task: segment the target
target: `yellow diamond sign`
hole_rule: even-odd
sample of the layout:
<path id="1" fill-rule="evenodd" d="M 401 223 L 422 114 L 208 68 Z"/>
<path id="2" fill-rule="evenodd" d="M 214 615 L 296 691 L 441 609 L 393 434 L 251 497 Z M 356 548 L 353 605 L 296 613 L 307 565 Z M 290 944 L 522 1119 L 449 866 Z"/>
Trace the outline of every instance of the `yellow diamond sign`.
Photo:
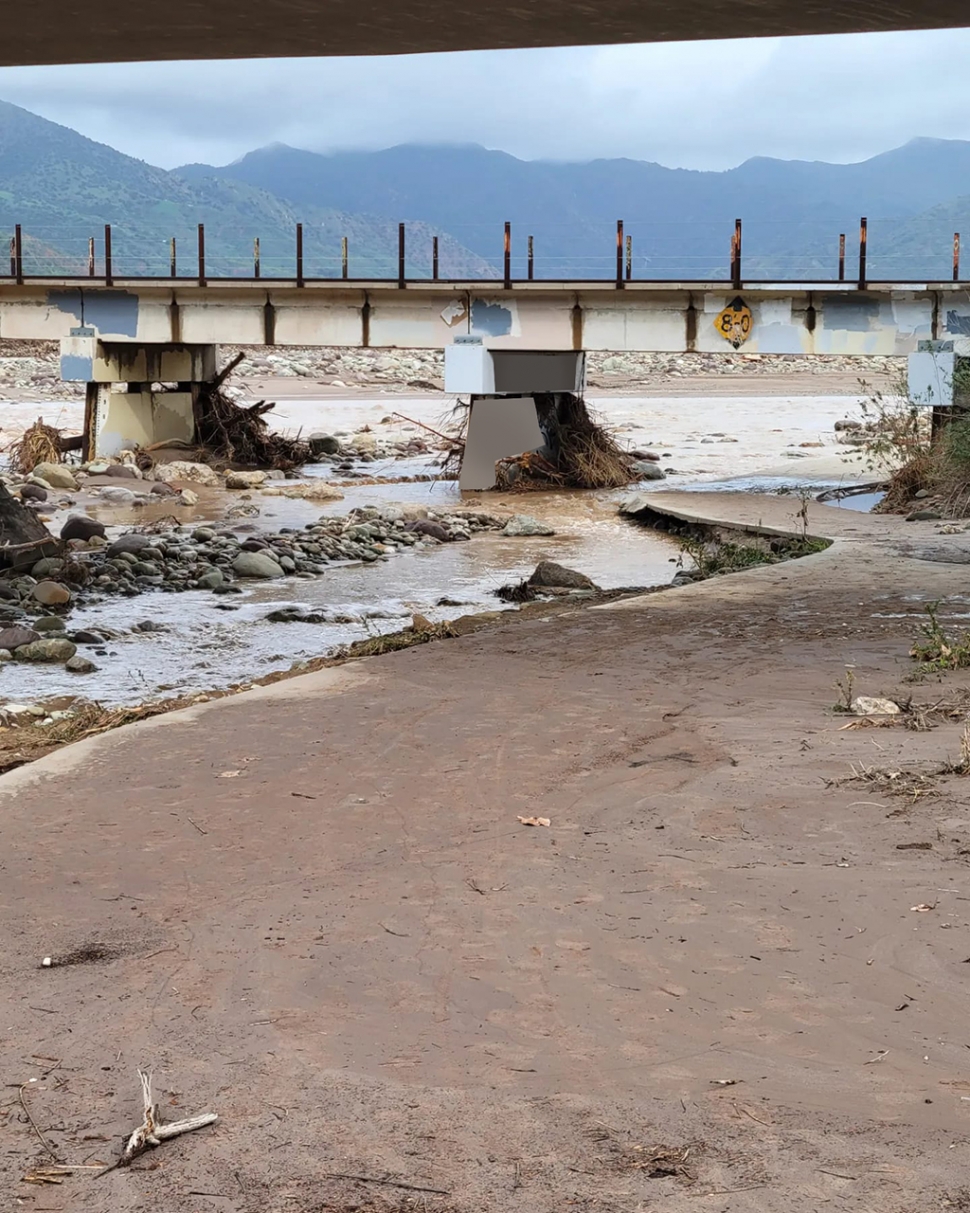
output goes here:
<path id="1" fill-rule="evenodd" d="M 740 348 L 750 335 L 753 325 L 753 318 L 751 310 L 739 295 L 717 315 L 714 322 L 717 332 L 736 349 Z"/>

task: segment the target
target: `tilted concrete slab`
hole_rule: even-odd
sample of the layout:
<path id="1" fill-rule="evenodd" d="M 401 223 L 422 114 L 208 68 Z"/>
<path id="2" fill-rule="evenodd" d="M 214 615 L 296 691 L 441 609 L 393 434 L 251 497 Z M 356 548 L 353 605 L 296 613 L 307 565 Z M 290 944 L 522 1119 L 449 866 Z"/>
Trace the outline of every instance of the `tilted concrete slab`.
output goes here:
<path id="1" fill-rule="evenodd" d="M 553 4 L 524 4 L 503 0 L 375 0 L 362 5 L 355 0 L 275 0 L 268 4 L 245 0 L 169 0 L 131 4 L 129 0 L 99 0 L 88 7 L 59 0 L 43 0 L 12 12 L 0 44 L 0 65 L 311 56 L 400 54 L 478 49 L 649 42 L 954 27 L 964 23 L 962 10 L 939 0 L 904 0 L 893 5 L 849 4 L 832 0 L 752 0 L 740 5 L 723 0 L 700 0 L 687 6 L 670 0 L 617 0 L 609 5 L 587 0 L 558 0 Z"/>

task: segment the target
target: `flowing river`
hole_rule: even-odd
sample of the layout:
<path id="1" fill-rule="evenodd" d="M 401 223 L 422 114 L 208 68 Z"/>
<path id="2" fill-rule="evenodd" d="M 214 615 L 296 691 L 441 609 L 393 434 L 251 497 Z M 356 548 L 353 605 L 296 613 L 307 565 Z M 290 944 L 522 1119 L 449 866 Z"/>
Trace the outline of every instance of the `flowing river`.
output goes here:
<path id="1" fill-rule="evenodd" d="M 825 488 L 872 478 L 834 439 L 833 422 L 854 412 L 851 397 L 773 397 L 697 398 L 590 397 L 590 403 L 625 444 L 659 453 L 668 480 L 610 492 L 577 492 L 460 494 L 454 481 L 352 486 L 344 489 L 346 500 L 325 504 L 252 494 L 259 516 L 243 520 L 251 531 L 299 528 L 325 514 L 343 515 L 355 507 L 417 503 L 442 511 L 463 507 L 489 513 L 498 506 L 533 515 L 554 528 L 555 536 L 511 538 L 492 533 L 431 549 L 407 550 L 373 564 L 335 566 L 316 579 L 242 583 L 243 594 L 217 597 L 205 591 L 175 593 L 147 592 L 135 598 L 112 598 L 71 612 L 69 629 L 109 628 L 118 636 L 94 659 L 99 671 L 81 677 L 60 667 L 7 663 L 0 679 L 3 701 L 28 703 L 70 693 L 113 706 L 244 683 L 375 633 L 400 630 L 416 612 L 435 620 L 509 608 L 495 597 L 497 587 L 527 577 L 541 559 L 551 559 L 583 572 L 605 589 L 669 583 L 680 551 L 676 543 L 619 517 L 617 503 L 631 492 L 683 487 L 759 491 Z M 424 397 L 295 398 L 279 401 L 275 420 L 279 429 L 352 433 L 367 425 L 378 434 L 391 410 L 439 428 L 451 403 L 440 395 Z M 166 503 L 136 510 L 98 505 L 94 496 L 78 495 L 77 506 L 112 527 L 127 529 L 173 511 Z M 225 524 L 226 512 L 240 495 L 200 488 L 198 506 L 176 510 L 183 525 Z M 293 604 L 356 618 L 357 622 L 337 624 L 270 623 L 264 617 L 272 610 Z M 360 469 L 378 477 L 431 472 L 430 458 L 377 462 Z M 80 428 L 79 405 L 44 406 L 47 420 Z M 37 405 L 5 406 L 5 413 L 23 411 L 26 424 L 37 416 Z M 305 475 L 335 478 L 331 466 L 307 467 Z M 133 626 L 148 619 L 166 630 L 132 633 Z M 58 530 L 67 511 L 51 514 L 51 529 Z M 395 417 L 395 431 L 409 426 Z"/>

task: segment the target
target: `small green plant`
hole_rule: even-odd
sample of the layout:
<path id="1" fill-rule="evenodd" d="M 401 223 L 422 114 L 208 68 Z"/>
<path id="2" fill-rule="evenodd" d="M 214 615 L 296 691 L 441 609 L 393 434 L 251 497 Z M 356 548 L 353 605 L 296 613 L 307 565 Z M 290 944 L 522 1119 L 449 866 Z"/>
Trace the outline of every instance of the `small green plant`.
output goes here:
<path id="1" fill-rule="evenodd" d="M 831 545 L 831 540 L 805 536 L 790 544 L 785 552 L 785 557 L 800 557 L 819 553 L 828 549 Z"/>
<path id="2" fill-rule="evenodd" d="M 811 495 L 807 488 L 801 487 L 798 492 L 798 497 L 800 502 L 800 506 L 795 515 L 796 523 L 800 524 L 801 534 L 800 538 L 804 542 L 808 541 L 808 528 L 809 524 L 808 509 L 809 503 L 811 499 Z"/>
<path id="3" fill-rule="evenodd" d="M 958 636 L 949 636 L 939 619 L 939 600 L 926 605 L 925 609 L 928 619 L 920 625 L 918 635 L 910 650 L 910 656 L 920 664 L 921 671 L 926 673 L 970 667 L 970 631 L 965 630 Z"/>
<path id="4" fill-rule="evenodd" d="M 839 693 L 839 699 L 833 706 L 833 711 L 840 713 L 851 713 L 854 696 L 853 692 L 855 679 L 852 666 L 846 666 L 844 678 L 836 680 L 835 686 Z"/>
<path id="5" fill-rule="evenodd" d="M 771 552 L 755 545 L 749 545 L 732 542 L 685 537 L 681 541 L 681 555 L 678 563 L 683 565 L 685 556 L 691 560 L 698 577 L 705 578 L 724 573 L 735 572 L 760 565 L 774 563 L 776 558 Z"/>
<path id="6" fill-rule="evenodd" d="M 678 567 L 685 568 L 685 561 L 689 560 L 698 579 L 704 579 L 717 575 L 741 571 L 755 567 L 779 563 L 783 561 L 824 551 L 830 546 L 830 541 L 803 535 L 790 539 L 774 539 L 768 542 L 746 544 L 722 539 L 683 535 L 680 539 L 681 552 L 677 562 Z"/>
<path id="7" fill-rule="evenodd" d="M 893 473 L 928 456 L 932 443 L 930 411 L 924 402 L 911 396 L 905 376 L 899 376 L 887 391 L 874 388 L 863 379 L 859 379 L 864 440 L 860 448 L 858 457 L 870 471 L 881 473 Z"/>
<path id="8" fill-rule="evenodd" d="M 878 508 L 885 512 L 902 512 L 910 510 L 916 493 L 933 494 L 933 505 L 946 517 L 965 517 L 970 510 L 970 360 L 961 360 L 952 380 L 954 405 L 940 413 L 944 423 L 935 426 L 930 401 L 910 394 L 905 377 L 898 378 L 886 391 L 874 389 L 862 379 L 859 386 L 864 397 L 860 405 L 863 425 L 857 458 L 871 470 L 889 477 L 887 494 Z"/>

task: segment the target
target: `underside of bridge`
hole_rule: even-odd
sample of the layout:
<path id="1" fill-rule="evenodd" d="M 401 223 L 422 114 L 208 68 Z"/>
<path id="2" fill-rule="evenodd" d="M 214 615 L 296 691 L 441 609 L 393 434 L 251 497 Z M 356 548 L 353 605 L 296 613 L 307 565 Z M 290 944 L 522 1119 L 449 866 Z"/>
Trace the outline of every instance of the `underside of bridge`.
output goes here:
<path id="1" fill-rule="evenodd" d="M 148 0 L 136 5 L 127 0 L 97 0 L 87 7 L 61 0 L 39 0 L 12 13 L 0 45 L 0 65 L 311 56 L 400 54 L 484 49 L 714 39 L 950 27 L 960 22 L 952 6 L 939 0 L 906 0 L 889 6 L 833 0 L 698 0 L 688 6 L 671 0 L 557 0 L 548 4 L 523 4 L 518 0 L 335 0 L 167 0 Z M 464 98 L 464 103 L 488 106 L 488 97 Z"/>

